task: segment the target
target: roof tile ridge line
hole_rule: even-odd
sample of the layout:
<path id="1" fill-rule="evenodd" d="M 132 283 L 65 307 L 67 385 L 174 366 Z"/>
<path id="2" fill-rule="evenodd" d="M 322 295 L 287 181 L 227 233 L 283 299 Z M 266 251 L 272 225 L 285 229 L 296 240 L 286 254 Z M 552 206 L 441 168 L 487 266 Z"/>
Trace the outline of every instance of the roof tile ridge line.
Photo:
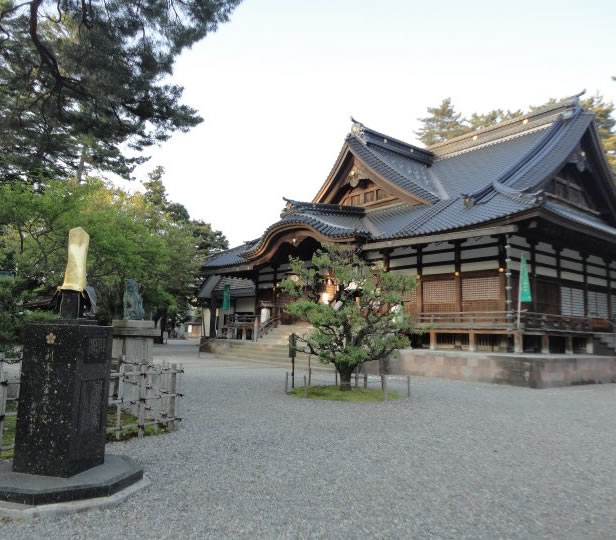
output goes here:
<path id="1" fill-rule="evenodd" d="M 459 142 L 478 134 L 497 130 L 522 121 L 537 116 L 553 111 L 555 117 L 558 114 L 557 109 L 566 108 L 579 104 L 579 98 L 576 96 L 570 96 L 559 101 L 553 104 L 543 106 L 528 113 L 512 119 L 506 120 L 497 124 L 485 127 L 478 130 L 472 131 L 454 138 L 431 145 L 426 148 L 431 149 L 438 148 Z"/>
<path id="2" fill-rule="evenodd" d="M 377 131 L 362 124 L 363 129 L 370 132 L 378 137 L 381 137 L 393 142 L 413 149 L 426 154 L 435 155 L 426 147 L 423 148 L 404 141 L 402 140 Z"/>
<path id="3" fill-rule="evenodd" d="M 492 192 L 494 191 L 494 183 L 506 184 L 509 179 L 517 174 L 520 170 L 528 165 L 529 161 L 534 160 L 556 135 L 560 130 L 563 125 L 563 120 L 560 116 L 550 127 L 543 137 L 524 154 L 520 160 L 519 160 L 496 179 L 492 181 L 487 185 L 480 189 L 470 194 L 462 194 L 466 200 L 467 196 L 474 204 L 478 204 Z"/>
<path id="4" fill-rule="evenodd" d="M 292 205 L 298 207 L 298 209 L 315 210 L 326 212 L 342 212 L 351 215 L 363 215 L 365 212 L 365 207 L 345 205 L 338 203 L 319 203 L 300 201 L 290 199 L 283 197 L 283 200 Z"/>
<path id="5" fill-rule="evenodd" d="M 434 162 L 435 164 L 458 156 L 499 144 L 502 144 L 518 138 L 536 133 L 543 130 L 549 129 L 554 122 L 547 122 L 525 130 L 519 131 L 504 137 L 490 140 L 473 146 L 469 146 L 449 153 L 437 156 Z"/>
<path id="6" fill-rule="evenodd" d="M 384 161 L 374 152 L 365 144 L 362 143 L 363 149 L 368 152 L 369 152 L 371 156 L 378 160 L 382 165 L 405 180 L 413 184 L 420 192 L 424 192 L 430 196 L 429 201 L 434 204 L 440 200 L 436 195 L 429 191 L 425 188 L 419 185 L 413 180 L 408 178 L 392 168 L 389 164 Z"/>
<path id="7" fill-rule="evenodd" d="M 375 214 L 378 212 L 385 212 L 399 206 L 407 206 L 411 209 L 413 205 L 410 205 L 402 200 L 401 202 L 396 202 L 390 205 L 373 208 L 366 208 L 366 216 Z"/>
<path id="8" fill-rule="evenodd" d="M 561 142 L 568 132 L 574 125 L 569 122 L 563 125 L 562 129 L 554 135 L 553 139 L 547 142 L 544 148 L 541 149 L 538 155 L 533 157 L 531 162 L 522 167 L 523 171 L 519 171 L 511 178 L 506 180 L 506 184 L 501 184 L 506 187 L 514 189 L 513 185 L 518 182 L 520 178 L 528 173 L 531 169 L 535 167 L 543 160 L 550 155 L 553 148 Z M 553 175 L 555 171 L 561 168 L 566 162 L 570 153 L 569 151 L 566 156 L 553 171 L 540 181 L 532 186 L 533 189 L 541 185 Z M 569 121 L 576 120 L 583 115 L 582 109 L 578 109 L 577 113 Z M 486 196 L 488 201 L 495 195 L 488 193 Z M 531 186 L 529 186 L 523 189 L 531 189 Z M 588 129 L 588 123 L 584 129 Z M 517 190 L 521 192 L 522 190 Z"/>
<path id="9" fill-rule="evenodd" d="M 448 199 L 443 206 L 437 208 L 437 204 L 434 205 L 426 211 L 423 215 L 419 216 L 402 228 L 400 232 L 408 230 L 411 226 L 414 229 L 424 225 L 432 219 L 433 217 L 446 209 L 458 199 Z"/>

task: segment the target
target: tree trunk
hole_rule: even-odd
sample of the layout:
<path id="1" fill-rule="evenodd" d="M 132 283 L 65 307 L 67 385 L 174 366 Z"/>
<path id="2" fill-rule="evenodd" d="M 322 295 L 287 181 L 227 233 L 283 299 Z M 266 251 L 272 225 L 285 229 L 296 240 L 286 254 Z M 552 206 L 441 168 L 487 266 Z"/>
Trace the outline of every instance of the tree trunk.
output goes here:
<path id="1" fill-rule="evenodd" d="M 339 364 L 335 366 L 340 375 L 340 382 L 339 391 L 351 391 L 351 377 L 354 370 L 356 366 L 351 366 L 347 364 Z"/>

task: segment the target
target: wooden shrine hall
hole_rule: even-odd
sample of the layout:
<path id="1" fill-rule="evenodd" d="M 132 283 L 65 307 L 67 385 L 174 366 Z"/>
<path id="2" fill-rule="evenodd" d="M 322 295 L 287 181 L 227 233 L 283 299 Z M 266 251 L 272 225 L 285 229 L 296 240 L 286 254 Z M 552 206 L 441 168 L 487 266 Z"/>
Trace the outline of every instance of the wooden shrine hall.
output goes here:
<path id="1" fill-rule="evenodd" d="M 354 122 L 329 174 L 311 202 L 286 201 L 280 220 L 270 226 L 259 238 L 208 258 L 203 266 L 207 277 L 199 296 L 203 300 L 206 334 L 256 340 L 272 325 L 292 323 L 284 308 L 291 300 L 282 293 L 278 284 L 288 275 L 290 254 L 307 260 L 323 242 L 357 244 L 366 260 L 395 272 L 413 274 L 417 279 L 417 289 L 406 299 L 405 307 L 428 332 L 412 339 L 414 348 L 526 353 L 592 353 L 595 347 L 613 351 L 616 313 L 616 185 L 608 167 L 593 115 L 582 109 L 576 96 L 517 118 L 425 148 L 416 147 Z M 522 253 L 528 262 L 532 301 L 521 304 L 518 323 L 518 283 Z M 221 313 L 220 283 L 231 279 L 229 311 Z M 324 289 L 321 300 L 326 303 L 334 296 Z"/>

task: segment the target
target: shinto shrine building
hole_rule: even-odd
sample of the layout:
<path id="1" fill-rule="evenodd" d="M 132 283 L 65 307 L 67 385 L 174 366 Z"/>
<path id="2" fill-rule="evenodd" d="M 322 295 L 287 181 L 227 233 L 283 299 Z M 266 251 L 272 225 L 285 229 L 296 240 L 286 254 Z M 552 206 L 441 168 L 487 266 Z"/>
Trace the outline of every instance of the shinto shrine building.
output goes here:
<path id="1" fill-rule="evenodd" d="M 284 308 L 290 302 L 277 285 L 287 276 L 289 255 L 308 260 L 321 243 L 355 243 L 367 261 L 383 264 L 389 271 L 416 275 L 417 287 L 404 306 L 428 332 L 413 339 L 414 350 L 588 355 L 594 352 L 614 355 L 614 321 L 616 317 L 616 185 L 608 166 L 592 113 L 582 109 L 576 96 L 520 117 L 425 148 L 414 146 L 354 122 L 328 176 L 311 202 L 287 201 L 280 218 L 257 239 L 206 259 L 204 267 L 207 277 L 202 290 L 205 335 L 257 339 L 267 326 L 290 323 Z M 522 303 L 518 318 L 518 281 L 522 253 L 527 259 L 533 301 Z M 225 284 L 230 292 L 230 309 L 220 317 Z M 333 298 L 324 291 L 323 301 Z"/>

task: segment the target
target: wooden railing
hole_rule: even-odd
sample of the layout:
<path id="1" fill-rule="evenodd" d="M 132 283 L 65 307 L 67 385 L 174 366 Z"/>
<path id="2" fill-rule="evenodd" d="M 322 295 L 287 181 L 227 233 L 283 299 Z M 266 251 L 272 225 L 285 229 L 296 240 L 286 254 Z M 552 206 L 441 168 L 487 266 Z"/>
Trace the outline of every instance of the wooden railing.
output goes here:
<path id="1" fill-rule="evenodd" d="M 256 335 L 257 340 L 261 338 L 278 325 L 279 321 L 277 317 L 272 317 L 259 324 Z"/>
<path id="2" fill-rule="evenodd" d="M 567 331 L 592 332 L 592 318 L 588 317 L 577 317 L 552 314 L 528 312 L 522 312 L 520 317 L 521 321 L 521 325 L 524 329 L 561 331 Z"/>
<path id="3" fill-rule="evenodd" d="M 418 324 L 425 325 L 429 325 L 435 329 L 442 328 L 507 328 L 511 323 L 507 318 L 507 312 L 493 312 L 485 311 L 483 312 L 451 312 L 421 313 L 415 316 L 415 320 Z"/>
<path id="4" fill-rule="evenodd" d="M 441 329 L 496 329 L 513 330 L 517 329 L 517 312 L 510 312 L 500 311 L 496 312 L 488 311 L 481 312 L 466 312 L 420 313 L 415 316 L 416 324 L 428 326 L 436 330 Z M 576 317 L 552 314 L 528 312 L 524 311 L 520 313 L 520 328 L 524 330 L 540 330 L 582 332 L 592 332 L 592 319 L 588 317 Z"/>

